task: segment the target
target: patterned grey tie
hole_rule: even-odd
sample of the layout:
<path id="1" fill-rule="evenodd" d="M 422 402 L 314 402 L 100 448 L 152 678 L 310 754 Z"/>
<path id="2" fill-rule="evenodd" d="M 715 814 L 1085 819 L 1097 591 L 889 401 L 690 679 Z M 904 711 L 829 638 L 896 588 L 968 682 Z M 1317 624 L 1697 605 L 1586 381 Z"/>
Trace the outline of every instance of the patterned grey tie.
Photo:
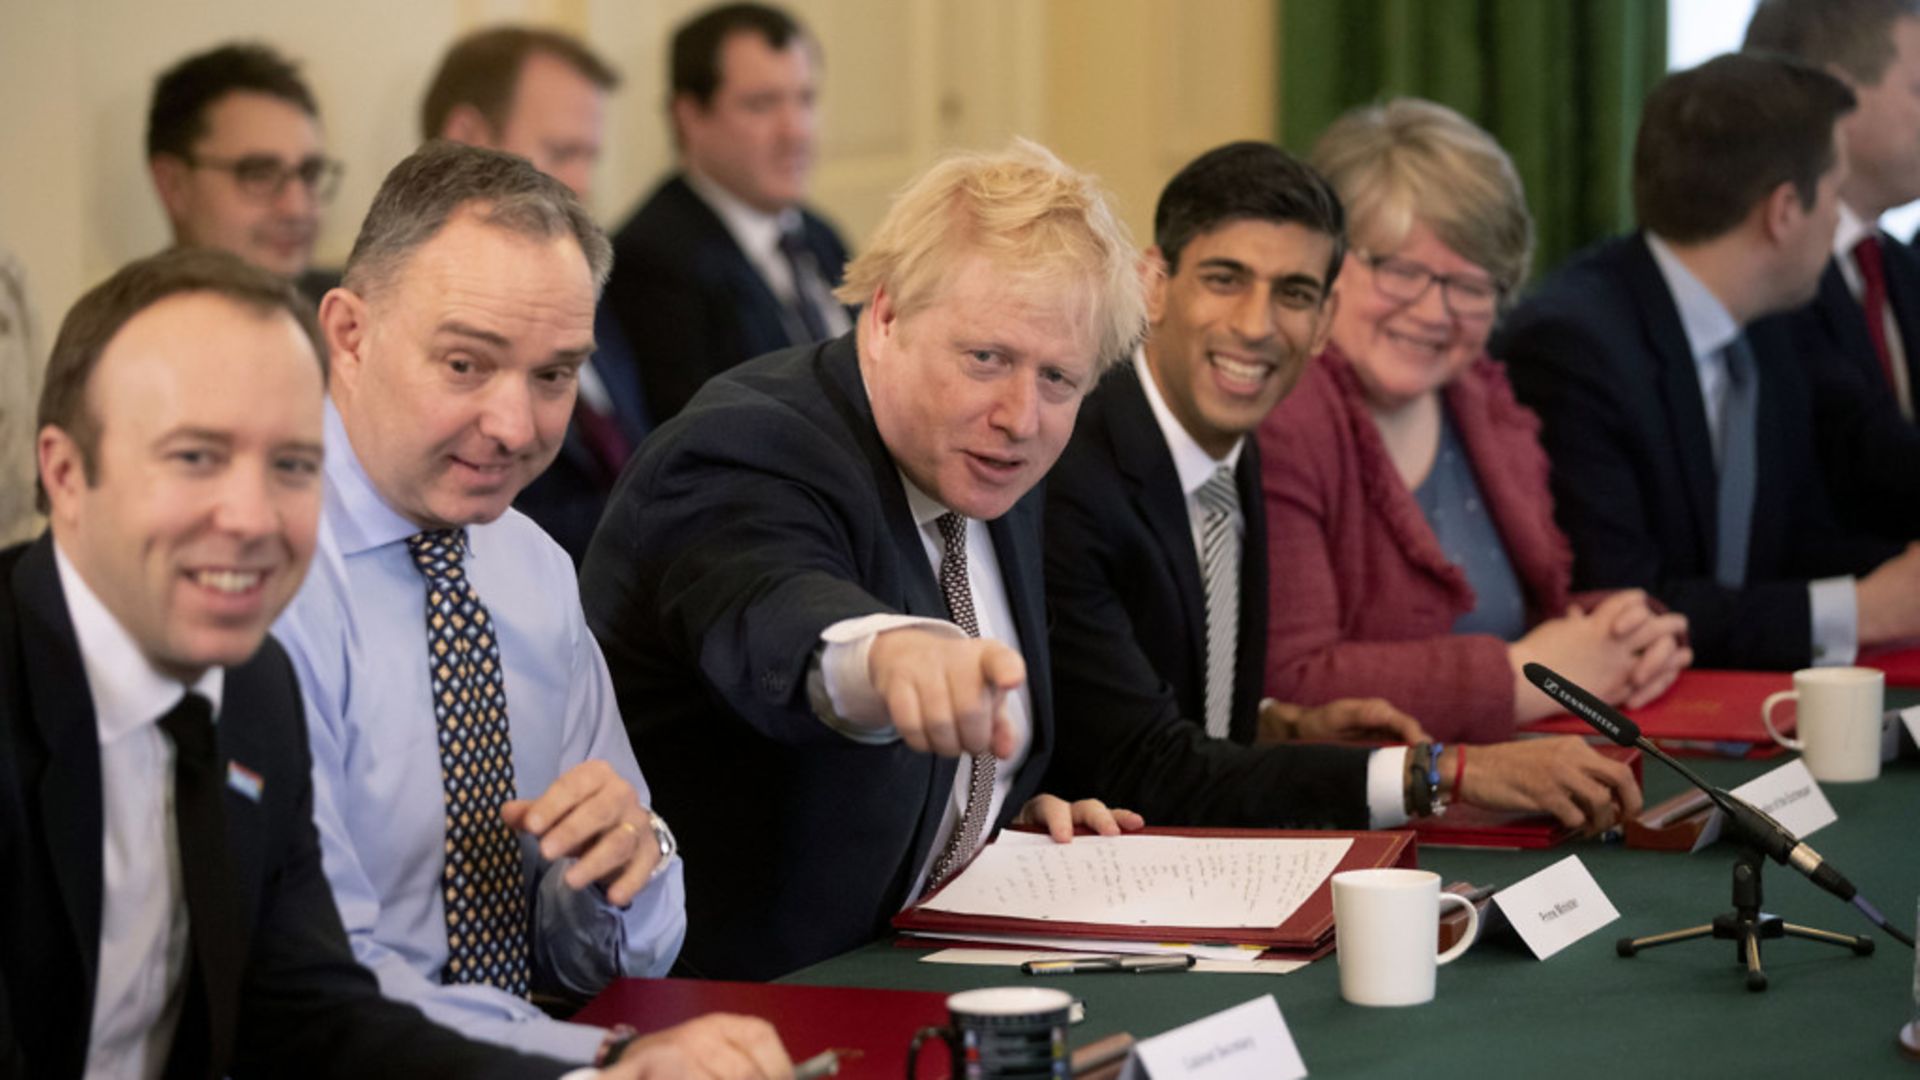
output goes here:
<path id="1" fill-rule="evenodd" d="M 935 861 L 929 874 L 926 891 L 931 892 L 968 861 L 977 848 L 986 827 L 996 776 L 996 761 L 992 752 L 971 755 L 971 775 L 965 809 L 946 846 Z M 978 638 L 980 633 L 972 598 L 965 545 L 967 518 L 948 511 L 935 522 L 942 536 L 943 546 L 939 577 L 942 593 L 951 620 L 971 637 Z"/>
<path id="2" fill-rule="evenodd" d="M 1745 582 L 1750 530 L 1756 482 L 1758 380 L 1750 348 L 1743 335 L 1734 339 L 1723 351 L 1727 380 L 1720 416 L 1720 458 L 1718 472 L 1716 581 L 1726 588 L 1740 588 Z"/>
<path id="3" fill-rule="evenodd" d="M 1201 566 L 1205 588 L 1207 633 L 1205 719 L 1207 734 L 1214 738 L 1226 738 L 1229 734 L 1237 653 L 1241 567 L 1241 538 L 1233 523 L 1239 508 L 1239 498 L 1233 469 L 1221 465 L 1194 495 L 1201 509 Z"/>
<path id="4" fill-rule="evenodd" d="M 490 615 L 464 574 L 465 529 L 424 531 L 407 540 L 416 567 L 425 578 L 428 657 L 442 769 L 447 836 L 441 885 L 450 953 L 442 981 L 448 984 L 487 984 L 524 998 L 529 994 L 529 912 L 517 842 L 501 818 L 500 806 L 516 796 L 505 690 L 498 643 Z"/>

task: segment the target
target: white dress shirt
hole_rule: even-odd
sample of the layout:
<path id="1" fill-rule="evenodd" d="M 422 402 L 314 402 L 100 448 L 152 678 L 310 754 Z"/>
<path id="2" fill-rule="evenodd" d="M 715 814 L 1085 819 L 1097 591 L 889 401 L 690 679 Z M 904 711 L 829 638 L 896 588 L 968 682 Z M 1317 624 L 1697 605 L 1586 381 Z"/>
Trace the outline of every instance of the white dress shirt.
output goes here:
<path id="1" fill-rule="evenodd" d="M 684 171 L 690 189 L 713 210 L 755 270 L 783 305 L 793 306 L 797 287 L 789 264 L 779 245 L 782 234 L 803 228 L 799 209 L 791 207 L 772 215 L 752 207 L 715 182 L 690 168 Z M 825 280 L 833 268 L 819 267 L 820 287 L 807 289 L 806 301 L 819 313 L 830 337 L 838 337 L 852 327 L 845 308 L 824 291 Z M 789 328 L 795 344 L 805 341 L 805 334 Z"/>
<path id="2" fill-rule="evenodd" d="M 135 642 L 82 579 L 56 541 L 55 554 L 59 577 L 78 643 L 95 717 L 100 749 L 103 822 L 103 884 L 98 966 L 85 1076 L 92 1080 L 160 1077 L 180 1018 L 188 959 L 188 923 L 174 810 L 174 748 L 157 724 L 185 695 L 189 687 L 153 668 Z M 207 699 L 218 717 L 225 671 L 214 666 L 190 688 Z"/>
<path id="3" fill-rule="evenodd" d="M 1853 249 L 1861 240 L 1876 231 L 1878 225 L 1864 220 L 1842 201 L 1839 205 L 1839 220 L 1835 235 L 1834 258 L 1844 282 L 1855 300 L 1864 304 L 1865 283 L 1853 255 Z M 1890 295 L 1882 314 L 1886 343 L 1893 375 L 1896 402 L 1902 413 L 1909 421 L 1915 418 L 1904 345 Z"/>
<path id="4" fill-rule="evenodd" d="M 1685 266 L 1665 241 L 1649 232 L 1645 239 L 1678 312 L 1694 363 L 1716 461 L 1720 455 L 1720 420 L 1727 382 L 1725 350 L 1744 330 L 1716 295 Z M 1850 665 L 1857 654 L 1857 600 L 1853 578 L 1843 576 L 1816 580 L 1809 583 L 1811 633 L 1814 665 Z"/>
<path id="5" fill-rule="evenodd" d="M 1236 474 L 1246 436 L 1237 439 L 1224 457 L 1216 459 L 1199 444 L 1174 415 L 1159 390 L 1143 350 L 1136 350 L 1133 361 L 1150 407 L 1173 460 L 1185 499 L 1191 536 L 1201 565 L 1205 562 L 1198 491 L 1221 466 L 1231 470 Z M 1386 747 L 1372 753 L 1368 759 L 1367 796 L 1370 828 L 1391 828 L 1406 823 L 1404 775 L 1407 751 L 1406 747 Z M 1242 507 L 1233 520 L 1233 526 L 1244 542 L 1246 507 Z M 1263 553 L 1254 552 L 1253 557 L 1263 557 Z M 1248 557 L 1242 542 L 1243 558 Z"/>

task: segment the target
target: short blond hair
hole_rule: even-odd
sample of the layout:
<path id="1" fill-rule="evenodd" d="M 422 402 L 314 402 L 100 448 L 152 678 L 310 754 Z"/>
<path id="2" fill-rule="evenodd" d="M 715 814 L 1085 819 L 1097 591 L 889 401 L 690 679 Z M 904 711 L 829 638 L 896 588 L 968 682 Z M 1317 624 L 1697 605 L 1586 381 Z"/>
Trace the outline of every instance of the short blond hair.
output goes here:
<path id="1" fill-rule="evenodd" d="M 1357 246 L 1390 253 L 1403 243 L 1416 221 L 1424 223 L 1447 247 L 1486 270 L 1509 296 L 1526 280 L 1535 238 L 1522 184 L 1510 158 L 1487 132 L 1450 108 L 1422 99 L 1403 98 L 1346 112 L 1323 133 L 1311 153 L 1311 163 L 1329 179 L 1346 207 L 1350 234 Z"/>
<path id="2" fill-rule="evenodd" d="M 1091 328 L 1097 346 L 1096 375 L 1132 353 L 1145 331 L 1145 299 L 1141 257 L 1127 229 L 1113 213 L 1108 199 L 1092 176 L 1069 168 L 1043 146 L 1018 138 L 1007 150 L 993 154 L 959 153 L 938 162 L 899 193 L 863 253 L 849 264 L 835 297 L 851 305 L 866 304 L 883 287 L 901 318 L 935 304 L 962 257 L 979 253 L 993 261 L 1003 278 L 1036 290 L 1050 289 L 1079 294 L 1081 325 Z"/>

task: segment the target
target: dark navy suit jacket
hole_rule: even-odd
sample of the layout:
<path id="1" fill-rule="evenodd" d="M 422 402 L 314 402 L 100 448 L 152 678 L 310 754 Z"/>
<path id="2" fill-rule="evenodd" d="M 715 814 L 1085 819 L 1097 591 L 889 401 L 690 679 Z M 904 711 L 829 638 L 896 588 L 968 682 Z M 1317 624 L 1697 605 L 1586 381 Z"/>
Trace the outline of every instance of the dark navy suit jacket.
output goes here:
<path id="1" fill-rule="evenodd" d="M 1674 301 L 1642 235 L 1614 239 L 1582 253 L 1541 284 L 1510 313 L 1492 341 L 1492 354 L 1506 361 L 1516 393 L 1543 421 L 1542 442 L 1551 459 L 1556 516 L 1574 549 L 1575 590 L 1641 587 L 1687 617 L 1697 661 L 1703 667 L 1795 669 L 1813 660 L 1807 583 L 1814 578 L 1863 573 L 1897 552 L 1894 546 L 1842 529 L 1834 522 L 1818 466 L 1805 377 L 1779 339 L 1780 327 L 1763 319 L 1747 328 L 1759 375 L 1757 484 L 1744 587 L 1725 589 L 1714 580 L 1717 544 L 1717 480 L 1706 415 L 1694 360 Z"/>
<path id="2" fill-rule="evenodd" d="M 953 791 L 956 761 L 888 745 L 859 744 L 825 726 L 809 703 L 808 674 L 826 627 L 845 619 L 886 611 L 944 619 L 947 613 L 895 464 L 879 437 L 850 334 L 825 343 L 784 350 L 719 375 L 653 436 L 623 476 L 582 570 L 585 615 L 604 652 L 637 757 L 645 763 L 656 805 L 691 851 L 686 874 L 689 932 L 681 954 L 683 970 L 706 977 L 769 979 L 876 939 L 905 902 Z M 1002 825 L 1038 790 L 1054 741 L 1041 551 L 1041 495 L 1032 491 L 989 527 L 1027 667 L 1033 742 L 1001 815 Z"/>
<path id="3" fill-rule="evenodd" d="M 641 384 L 655 424 L 676 415 L 708 379 L 753 357 L 806 342 L 790 339 L 783 306 L 718 217 L 679 174 L 658 187 L 614 237 L 615 261 L 605 300 L 620 321 L 638 362 Z M 827 222 L 803 208 L 803 239 L 828 284 L 838 285 L 847 256 L 845 245 Z"/>
<path id="4" fill-rule="evenodd" d="M 1206 674 L 1205 594 L 1184 496 L 1172 456 L 1130 360 L 1109 373 L 1081 407 L 1073 437 L 1047 482 L 1046 588 L 1051 617 L 1058 739 L 1048 791 L 1068 797 L 1095 797 L 1142 812 L 1155 825 L 1367 828 L 1366 749 L 1310 745 L 1252 748 L 1264 667 L 1268 596 L 1265 523 L 1257 442 L 1247 438 L 1235 472 L 1245 524 L 1238 647 L 1229 742 L 1204 734 Z"/>

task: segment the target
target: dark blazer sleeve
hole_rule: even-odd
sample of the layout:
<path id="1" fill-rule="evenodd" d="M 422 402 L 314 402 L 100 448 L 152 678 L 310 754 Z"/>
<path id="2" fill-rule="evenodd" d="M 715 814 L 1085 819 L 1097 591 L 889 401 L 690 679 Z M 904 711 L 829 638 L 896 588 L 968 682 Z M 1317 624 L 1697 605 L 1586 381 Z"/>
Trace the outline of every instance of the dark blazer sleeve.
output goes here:
<path id="1" fill-rule="evenodd" d="M 311 765 L 297 683 L 283 653 L 270 639 L 262 653 L 226 693 L 231 706 L 252 707 L 245 718 L 223 713 L 223 721 L 271 726 L 269 748 L 283 765 L 267 774 L 262 796 L 268 822 L 254 928 L 242 990 L 232 1077 L 423 1077 L 554 1078 L 569 1066 L 470 1041 L 433 1023 L 410 1006 L 383 998 L 372 975 L 354 961 L 324 874 L 317 834 L 312 822 Z"/>
<path id="2" fill-rule="evenodd" d="M 1120 597 L 1122 576 L 1139 573 L 1141 533 L 1122 519 L 1132 507 L 1115 474 L 1085 442 L 1070 449 L 1048 481 L 1045 566 L 1055 684 L 1057 743 L 1046 789 L 1067 798 L 1094 797 L 1138 811 L 1153 825 L 1367 828 L 1366 751 L 1350 747 L 1295 745 L 1257 748 L 1209 738 L 1200 724 L 1181 716 L 1175 690 L 1158 672 L 1134 635 L 1139 629 Z"/>
<path id="3" fill-rule="evenodd" d="M 1806 665 L 1811 656 L 1810 607 L 1806 580 L 1762 580 L 1731 590 L 1714 581 L 1710 567 L 1682 561 L 1659 534 L 1661 516 L 1689 515 L 1689 505 L 1650 485 L 1648 477 L 1664 470 L 1671 484 L 1680 467 L 1676 450 L 1663 431 L 1643 420 L 1648 410 L 1657 409 L 1657 376 L 1648 365 L 1622 363 L 1618 358 L 1645 354 L 1638 341 L 1606 341 L 1580 321 L 1552 313 L 1521 311 L 1508 326 L 1497 344 L 1518 394 L 1543 419 L 1542 442 L 1553 462 L 1552 487 L 1558 520 L 1573 546 L 1575 590 L 1642 587 L 1688 617 L 1692 642 L 1702 666 L 1793 668 Z"/>

